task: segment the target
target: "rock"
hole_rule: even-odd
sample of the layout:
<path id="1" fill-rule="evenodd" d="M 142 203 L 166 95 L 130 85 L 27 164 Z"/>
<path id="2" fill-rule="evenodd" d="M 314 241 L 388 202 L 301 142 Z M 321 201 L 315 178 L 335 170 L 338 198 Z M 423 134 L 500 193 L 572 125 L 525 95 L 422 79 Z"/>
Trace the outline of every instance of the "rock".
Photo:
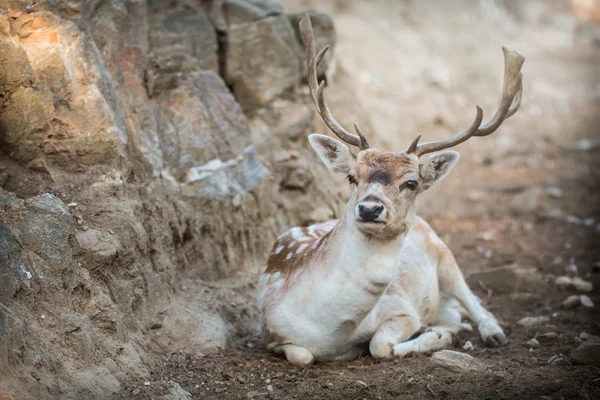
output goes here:
<path id="1" fill-rule="evenodd" d="M 572 281 L 574 287 L 576 291 L 581 292 L 591 292 L 593 289 L 593 285 L 591 282 L 583 280 L 582 278 L 578 277 L 574 277 Z"/>
<path id="2" fill-rule="evenodd" d="M 283 178 L 281 182 L 281 188 L 288 190 L 299 190 L 305 192 L 308 188 L 312 181 L 312 177 L 308 172 L 308 168 L 306 164 L 302 162 L 296 161 L 291 161 L 285 165 L 283 173 Z"/>
<path id="3" fill-rule="evenodd" d="M 173 381 L 169 381 L 167 384 L 168 389 L 168 393 L 160 397 L 160 399 L 165 400 L 192 400 L 191 394 L 183 389 L 179 384 Z"/>
<path id="4" fill-rule="evenodd" d="M 166 90 L 174 89 L 193 76 L 196 72 L 209 70 L 218 73 L 218 46 L 216 34 L 208 18 L 201 9 L 193 8 L 188 5 L 181 6 L 160 11 L 155 9 L 150 19 L 149 42 L 152 57 L 150 63 L 152 67 L 147 73 L 147 88 L 150 96 L 155 96 Z"/>
<path id="5" fill-rule="evenodd" d="M 539 187 L 535 186 L 527 189 L 520 193 L 513 196 L 510 207 L 514 212 L 523 213 L 528 213 L 536 210 L 539 206 L 540 201 L 544 193 L 543 189 Z"/>
<path id="6" fill-rule="evenodd" d="M 314 34 L 316 51 L 318 52 L 326 46 L 330 47 L 317 69 L 317 73 L 319 77 L 325 76 L 331 70 L 331 66 L 334 66 L 333 59 L 333 49 L 337 38 L 334 24 L 332 18 L 327 14 L 312 10 L 307 11 L 310 16 Z M 299 47 L 304 49 L 299 28 L 299 24 L 306 12 L 288 14 L 291 25 L 295 32 Z"/>
<path id="7" fill-rule="evenodd" d="M 270 107 L 257 110 L 256 117 L 261 119 L 269 128 L 272 134 L 278 136 L 283 139 L 288 139 L 297 140 L 304 137 L 303 135 L 313 119 L 313 111 L 305 104 L 300 104 L 292 102 L 288 100 L 277 99 L 272 102 Z M 272 138 L 266 136 L 259 141 L 258 146 L 264 147 L 265 151 L 268 151 L 268 147 Z"/>
<path id="8" fill-rule="evenodd" d="M 0 189 L 0 207 L 16 208 L 21 207 L 24 205 L 24 200 L 20 199 L 13 193 L 8 192 L 1 188 Z"/>
<path id="9" fill-rule="evenodd" d="M 23 87 L 16 90 L 4 104 L 0 112 L 0 129 L 4 134 L 4 140 L 10 145 L 17 144 L 18 141 L 25 141 L 30 134 L 47 126 L 50 122 L 54 115 L 54 110 L 52 94 L 46 91 L 41 91 L 26 87 Z"/>
<path id="10" fill-rule="evenodd" d="M 494 293 L 503 294 L 518 292 L 529 292 L 534 293 L 546 290 L 548 285 L 543 276 L 536 268 L 517 264 L 514 264 L 501 267 L 488 269 L 470 274 L 467 278 L 467 281 L 471 287 L 478 287 L 480 282 L 487 288 L 491 289 Z"/>
<path id="11" fill-rule="evenodd" d="M 600 366 L 600 343 L 596 342 L 584 342 L 571 353 L 570 358 L 571 361 L 576 364 L 593 365 Z"/>
<path id="12" fill-rule="evenodd" d="M 536 338 L 541 341 L 546 342 L 552 341 L 557 339 L 559 335 L 555 332 L 545 332 L 545 333 L 538 335 Z"/>
<path id="13" fill-rule="evenodd" d="M 565 299 L 562 303 L 562 307 L 566 309 L 572 309 L 577 307 L 581 304 L 580 297 L 579 295 L 572 295 Z"/>
<path id="14" fill-rule="evenodd" d="M 86 261 L 85 267 L 89 269 L 93 269 L 103 265 L 107 265 L 115 258 L 119 251 L 121 246 L 116 236 L 110 232 L 93 229 L 89 229 L 86 231 L 78 231 L 76 235 Z"/>
<path id="15" fill-rule="evenodd" d="M 550 186 L 546 188 L 546 193 L 549 197 L 554 198 L 561 198 L 563 194 L 561 189 L 557 187 L 554 186 Z"/>
<path id="16" fill-rule="evenodd" d="M 517 324 L 526 328 L 529 328 L 537 326 L 541 326 L 550 322 L 550 318 L 545 316 L 540 316 L 538 317 L 527 317 L 523 318 L 518 321 L 517 320 Z"/>
<path id="17" fill-rule="evenodd" d="M 223 4 L 223 11 L 226 21 L 229 26 L 247 23 L 256 21 L 273 16 L 277 16 L 282 14 L 283 8 L 277 3 L 264 0 L 252 0 L 248 1 L 244 0 L 226 0 Z"/>
<path id="18" fill-rule="evenodd" d="M 468 351 L 472 350 L 474 349 L 474 345 L 470 342 L 472 341 L 466 341 L 463 346 L 463 350 Z"/>
<path id="19" fill-rule="evenodd" d="M 556 286 L 563 289 L 573 289 L 579 292 L 591 292 L 593 289 L 593 285 L 591 282 L 583 280 L 582 278 L 576 276 L 572 278 L 568 276 L 560 276 L 556 278 L 555 283 Z"/>
<path id="20" fill-rule="evenodd" d="M 268 17 L 257 21 L 234 25 L 230 26 L 227 35 L 228 39 L 225 58 L 225 81 L 232 87 L 236 98 L 244 110 L 249 111 L 265 105 L 286 90 L 297 84 L 302 79 L 304 68 L 302 52 L 296 40 L 294 32 L 287 17 L 281 15 Z"/>
<path id="21" fill-rule="evenodd" d="M 204 355 L 219 349 L 226 349 L 229 339 L 229 332 L 225 322 L 218 314 L 199 310 L 189 305 L 182 305 L 178 307 L 174 305 L 166 313 L 162 322 L 163 327 L 155 339 L 165 350 L 174 352 L 185 349 L 186 353 L 198 355 Z"/>
<path id="22" fill-rule="evenodd" d="M 49 193 L 45 193 L 43 194 L 32 198 L 25 201 L 25 205 L 26 205 L 30 208 L 57 214 L 70 215 L 68 208 L 60 199 L 53 195 Z"/>
<path id="23" fill-rule="evenodd" d="M 582 332 L 579 336 L 579 338 L 585 341 L 596 343 L 600 343 L 600 337 L 584 332 Z"/>
<path id="24" fill-rule="evenodd" d="M 434 353 L 431 357 L 431 364 L 433 368 L 439 367 L 455 373 L 463 373 L 480 370 L 483 368 L 483 364 L 473 357 L 467 354 L 450 350 L 443 350 Z"/>
<path id="25" fill-rule="evenodd" d="M 581 295 L 580 298 L 581 305 L 588 308 L 593 308 L 594 306 L 594 304 L 590 297 L 586 295 Z"/>
<path id="26" fill-rule="evenodd" d="M 540 343 L 539 342 L 536 338 L 529 339 L 526 343 L 527 346 L 532 349 L 536 349 L 540 347 Z"/>
<path id="27" fill-rule="evenodd" d="M 22 217 L 18 225 L 20 238 L 22 245 L 40 256 L 44 261 L 49 272 L 66 269 L 73 256 L 80 249 L 75 238 L 75 230 L 72 218 L 67 208 L 61 200 L 48 193 L 26 200 L 25 204 L 29 210 L 22 211 Z"/>

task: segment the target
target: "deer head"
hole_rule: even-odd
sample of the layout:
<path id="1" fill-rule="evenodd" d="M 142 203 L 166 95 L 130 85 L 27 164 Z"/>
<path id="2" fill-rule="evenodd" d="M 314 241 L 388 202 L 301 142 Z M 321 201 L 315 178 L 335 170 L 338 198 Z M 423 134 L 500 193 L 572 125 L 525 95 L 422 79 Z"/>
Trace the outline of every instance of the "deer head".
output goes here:
<path id="1" fill-rule="evenodd" d="M 348 132 L 336 120 L 324 102 L 324 81 L 317 82 L 317 66 L 327 51 L 328 46 L 315 55 L 314 36 L 309 14 L 300 21 L 300 30 L 305 49 L 309 84 L 311 95 L 317 111 L 331 131 L 344 142 L 359 148 L 358 154 L 353 154 L 345 143 L 325 135 L 313 134 L 309 136 L 309 142 L 327 167 L 336 174 L 347 175 L 351 188 L 351 194 L 345 210 L 345 219 L 365 235 L 382 239 L 391 239 L 407 231 L 415 215 L 415 202 L 417 195 L 443 179 L 457 163 L 460 155 L 455 151 L 447 150 L 475 136 L 486 136 L 494 132 L 501 124 L 518 110 L 522 95 L 522 75 L 520 71 L 525 59 L 517 53 L 503 48 L 505 63 L 504 85 L 499 108 L 491 120 L 482 126 L 483 110 L 477 105 L 475 119 L 467 129 L 443 140 L 419 144 L 420 134 L 404 152 L 387 152 L 371 148 L 358 125 L 354 124 L 356 134 Z M 437 151 L 424 162 L 420 163 L 420 156 Z"/>

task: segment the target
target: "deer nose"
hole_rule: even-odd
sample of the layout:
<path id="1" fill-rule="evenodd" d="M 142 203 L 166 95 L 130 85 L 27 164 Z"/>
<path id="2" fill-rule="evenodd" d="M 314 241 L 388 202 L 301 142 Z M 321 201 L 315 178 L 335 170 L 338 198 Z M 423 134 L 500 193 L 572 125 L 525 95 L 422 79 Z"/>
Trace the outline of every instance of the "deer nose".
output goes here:
<path id="1" fill-rule="evenodd" d="M 358 207 L 358 214 L 362 220 L 368 222 L 373 221 L 380 216 L 384 209 L 383 205 L 375 204 L 370 204 L 366 205 L 361 203 Z"/>

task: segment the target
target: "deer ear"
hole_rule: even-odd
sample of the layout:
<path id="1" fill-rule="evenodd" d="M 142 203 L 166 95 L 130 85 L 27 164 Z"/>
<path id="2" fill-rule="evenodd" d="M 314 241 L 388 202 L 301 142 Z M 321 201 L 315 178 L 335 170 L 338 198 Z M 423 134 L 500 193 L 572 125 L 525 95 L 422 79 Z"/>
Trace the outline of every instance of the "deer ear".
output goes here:
<path id="1" fill-rule="evenodd" d="M 335 173 L 344 175 L 348 174 L 354 165 L 355 159 L 348 147 L 338 140 L 321 134 L 312 134 L 308 136 L 309 142 L 320 158 L 331 171 Z"/>
<path id="2" fill-rule="evenodd" d="M 429 187 L 445 178 L 447 175 L 454 167 L 457 163 L 460 157 L 459 153 L 455 151 L 450 150 L 437 153 L 430 156 L 424 165 L 421 166 L 420 171 L 421 177 L 423 180 L 423 185 L 424 189 L 428 189 Z"/>

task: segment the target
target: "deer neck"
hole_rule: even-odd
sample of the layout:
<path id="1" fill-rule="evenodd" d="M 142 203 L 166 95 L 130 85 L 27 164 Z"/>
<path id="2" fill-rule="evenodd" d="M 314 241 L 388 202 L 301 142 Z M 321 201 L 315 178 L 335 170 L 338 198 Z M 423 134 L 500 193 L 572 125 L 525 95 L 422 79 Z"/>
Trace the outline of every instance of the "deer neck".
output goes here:
<path id="1" fill-rule="evenodd" d="M 352 276 L 354 280 L 358 280 L 363 284 L 371 283 L 377 286 L 389 284 L 394 277 L 397 266 L 397 258 L 400 252 L 406 233 L 401 234 L 393 238 L 385 240 L 368 236 L 360 232 L 354 223 L 350 222 L 347 218 L 343 218 L 333 230 L 328 240 L 333 248 L 328 253 L 332 259 L 327 263 L 332 270 L 340 274 Z"/>

